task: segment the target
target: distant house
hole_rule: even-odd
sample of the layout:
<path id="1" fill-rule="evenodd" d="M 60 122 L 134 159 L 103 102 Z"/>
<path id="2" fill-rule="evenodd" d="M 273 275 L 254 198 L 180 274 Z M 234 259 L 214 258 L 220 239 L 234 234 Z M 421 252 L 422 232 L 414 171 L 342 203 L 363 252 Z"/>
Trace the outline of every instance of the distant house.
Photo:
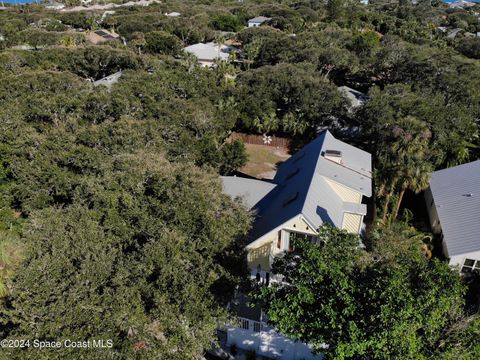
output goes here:
<path id="1" fill-rule="evenodd" d="M 369 4 L 369 0 L 360 0 L 360 3 L 364 5 L 368 5 Z"/>
<path id="2" fill-rule="evenodd" d="M 119 35 L 117 34 L 104 29 L 100 30 L 94 31 L 93 32 L 89 32 L 86 36 L 87 40 L 94 44 L 99 44 L 104 43 L 110 41 L 114 41 L 119 39 Z"/>
<path id="3" fill-rule="evenodd" d="M 164 14 L 168 17 L 176 17 L 181 16 L 181 13 L 177 12 L 172 12 L 168 13 L 166 13 Z"/>
<path id="4" fill-rule="evenodd" d="M 271 267 L 275 258 L 282 256 L 292 249 L 292 235 L 301 236 L 308 240 L 314 241 L 319 227 L 323 224 L 329 224 L 355 234 L 361 234 L 364 229 L 363 219 L 368 209 L 362 200 L 372 195 L 371 154 L 336 139 L 329 131 L 325 130 L 314 140 L 308 144 L 279 166 L 277 173 L 272 181 L 265 181 L 235 176 L 222 177 L 224 192 L 233 198 L 241 199 L 246 207 L 252 210 L 256 215 L 250 235 L 250 243 L 246 246 L 247 262 L 251 279 L 266 284 L 283 281 L 281 277 L 271 273 Z M 243 306 L 241 294 L 237 294 L 230 307 L 240 319 L 240 327 L 226 325 L 227 345 L 235 344 L 239 348 L 255 350 L 258 354 L 275 358 L 296 359 L 318 359 L 322 357 L 312 355 L 308 345 L 294 342 L 287 337 L 280 335 L 268 324 L 260 308 L 253 309 Z"/>
<path id="5" fill-rule="evenodd" d="M 45 9 L 50 10 L 60 10 L 65 8 L 65 5 L 61 3 L 53 1 L 47 3 L 46 2 Z"/>
<path id="6" fill-rule="evenodd" d="M 259 16 L 248 20 L 248 27 L 257 27 L 267 22 L 271 21 L 271 18 L 262 16 Z"/>
<path id="7" fill-rule="evenodd" d="M 351 104 L 350 110 L 352 110 L 359 107 L 364 105 L 367 101 L 369 97 L 365 94 L 361 92 L 351 88 L 347 86 L 341 86 L 337 88 L 344 96 L 348 98 Z"/>
<path id="8" fill-rule="evenodd" d="M 122 75 L 122 71 L 119 71 L 115 73 L 98 80 L 93 83 L 94 86 L 98 86 L 103 85 L 110 89 L 113 85 L 113 84 L 117 83 L 120 78 Z"/>
<path id="9" fill-rule="evenodd" d="M 198 60 L 201 65 L 206 67 L 210 67 L 214 65 L 215 60 L 227 61 L 231 52 L 235 50 L 233 47 L 221 44 L 211 43 L 200 43 L 189 46 L 184 48 L 184 51 L 192 54 L 196 56 Z"/>
<path id="10" fill-rule="evenodd" d="M 475 4 L 474 2 L 470 2 L 462 0 L 458 0 L 456 1 L 455 1 L 448 3 L 448 6 L 452 8 L 465 8 L 474 6 Z"/>
<path id="11" fill-rule="evenodd" d="M 444 255 L 449 258 L 449 265 L 459 267 L 463 273 L 475 270 L 480 271 L 480 159 L 473 162 L 433 172 L 430 182 L 430 186 L 425 193 L 425 198 L 430 221 L 433 232 L 441 235 Z"/>
<path id="12" fill-rule="evenodd" d="M 448 31 L 447 38 L 451 39 L 455 38 L 458 34 L 464 31 L 463 29 L 459 28 L 454 28 L 456 29 L 452 29 Z"/>

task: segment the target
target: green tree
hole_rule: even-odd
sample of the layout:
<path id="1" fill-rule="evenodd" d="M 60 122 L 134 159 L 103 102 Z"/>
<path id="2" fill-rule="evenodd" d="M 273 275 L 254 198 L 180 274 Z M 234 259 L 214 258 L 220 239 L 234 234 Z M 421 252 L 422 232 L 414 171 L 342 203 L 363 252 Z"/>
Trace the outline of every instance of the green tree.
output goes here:
<path id="1" fill-rule="evenodd" d="M 226 14 L 222 14 L 214 17 L 211 21 L 211 25 L 214 29 L 222 31 L 225 31 L 236 32 L 242 29 L 243 25 L 242 21 L 236 16 L 234 15 Z"/>
<path id="2" fill-rule="evenodd" d="M 246 154 L 244 143 L 236 139 L 233 143 L 228 143 L 224 144 L 221 150 L 222 152 L 222 156 L 220 168 L 220 173 L 225 175 L 229 175 L 235 170 L 237 170 L 243 166 L 247 163 L 248 157 L 247 152 Z"/>
<path id="3" fill-rule="evenodd" d="M 179 54 L 182 48 L 182 44 L 180 40 L 176 36 L 163 31 L 153 31 L 145 34 L 146 49 L 149 53 L 158 54 L 162 54 L 175 55 Z"/>
<path id="4" fill-rule="evenodd" d="M 297 340 L 311 344 L 316 352 L 323 352 L 327 359 L 378 359 L 391 358 L 430 359 L 438 350 L 438 342 L 444 338 L 444 331 L 454 324 L 462 312 L 464 288 L 457 273 L 451 271 L 447 264 L 425 258 L 416 246 L 399 253 L 393 262 L 384 258 L 381 253 L 367 252 L 358 248 L 359 237 L 328 226 L 320 228 L 319 238 L 315 244 L 299 238 L 294 240 L 295 250 L 274 261 L 273 272 L 284 276 L 285 282 L 261 288 L 257 291 L 257 297 L 263 305 L 269 320 L 282 333 Z M 389 243 L 389 238 L 382 238 L 382 242 Z"/>
<path id="5" fill-rule="evenodd" d="M 138 55 L 142 55 L 142 49 L 144 48 L 147 43 L 145 38 L 145 34 L 141 32 L 136 32 L 132 34 L 132 37 L 130 41 L 133 46 L 137 49 L 138 53 Z"/>
<path id="6" fill-rule="evenodd" d="M 81 191 L 77 192 L 78 202 L 70 207 L 45 209 L 34 213 L 25 239 L 27 260 L 17 269 L 6 306 L 0 310 L 3 326 L 0 334 L 4 337 L 34 337 L 41 340 L 55 339 L 64 340 L 113 339 L 113 348 L 102 351 L 85 350 L 82 356 L 89 358 L 108 357 L 117 352 L 127 356 L 157 357 L 175 359 L 195 358 L 202 353 L 202 348 L 209 346 L 216 328 L 216 318 L 222 316 L 222 310 L 215 301 L 215 294 L 210 291 L 218 280 L 228 275 L 228 270 L 217 263 L 215 258 L 232 245 L 235 237 L 245 233 L 248 228 L 248 216 L 244 210 L 230 202 L 229 198 L 221 193 L 221 187 L 215 174 L 209 175 L 190 165 L 172 165 L 157 154 L 142 153 L 117 157 L 115 163 L 104 164 L 108 169 L 101 180 L 86 180 Z M 78 355 L 78 349 L 63 348 L 54 352 L 42 352 L 42 356 L 71 358 Z M 6 352 L 10 358 L 36 357 L 39 353 L 34 349 Z"/>

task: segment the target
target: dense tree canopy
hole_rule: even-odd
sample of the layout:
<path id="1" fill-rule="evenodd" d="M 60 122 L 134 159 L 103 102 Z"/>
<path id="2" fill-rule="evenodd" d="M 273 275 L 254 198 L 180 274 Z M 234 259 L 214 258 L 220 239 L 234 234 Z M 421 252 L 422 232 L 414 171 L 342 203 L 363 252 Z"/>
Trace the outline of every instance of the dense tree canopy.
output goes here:
<path id="1" fill-rule="evenodd" d="M 105 357 L 183 359 L 200 357 L 214 338 L 217 321 L 225 316 L 224 306 L 236 285 L 245 280 L 244 238 L 250 223 L 250 215 L 222 194 L 218 176 L 233 173 L 248 161 L 244 144 L 228 139 L 232 131 L 291 137 L 293 148 L 310 140 L 327 127 L 338 137 L 372 153 L 374 169 L 374 202 L 382 216 L 365 240 L 368 251 L 358 250 L 358 239 L 333 229 L 321 229 L 321 246 L 298 241 L 295 251 L 276 262 L 276 271 L 287 276 L 289 284 L 262 290 L 270 319 L 282 332 L 312 344 L 332 358 L 479 358 L 479 322 L 472 309 L 463 307 L 465 286 L 441 260 L 424 258 L 432 247 L 418 242 L 416 231 L 397 227 L 395 218 L 402 216 L 402 199 L 407 192 L 419 193 L 426 187 L 432 170 L 479 159 L 480 80 L 478 7 L 452 10 L 440 1 L 372 1 L 367 7 L 354 0 L 275 2 L 173 0 L 144 6 L 117 6 L 114 13 L 101 10 L 57 12 L 35 4 L 0 9 L 0 337 L 54 339 L 61 335 L 80 340 L 97 338 L 114 339 L 114 346 L 100 354 Z M 237 47 L 226 62 L 216 61 L 211 69 L 199 67 L 197 59 L 182 48 L 201 42 L 226 42 Z M 117 33 L 120 38 L 97 45 L 90 43 L 88 32 L 101 29 Z M 365 94 L 365 103 L 355 107 L 339 88 L 346 85 Z M 247 20 L 261 15 L 272 19 L 256 28 L 246 28 Z M 94 82 L 121 71 L 118 82 L 105 86 Z M 61 353 L 47 352 L 45 357 L 74 358 L 76 354 L 64 348 Z M 25 358 L 24 351 L 10 351 L 8 358 Z M 98 351 L 84 353 L 85 358 L 98 358 Z"/>
<path id="2" fill-rule="evenodd" d="M 294 240 L 295 251 L 275 260 L 273 272 L 285 276 L 285 282 L 260 289 L 258 295 L 267 312 L 268 319 L 282 332 L 294 338 L 311 344 L 317 351 L 325 353 L 327 358 L 358 359 L 379 359 L 390 358 L 429 359 L 438 355 L 438 344 L 444 341 L 447 329 L 454 327 L 458 318 L 462 316 L 464 287 L 459 278 L 447 265 L 437 260 L 429 260 L 422 255 L 416 242 L 410 239 L 405 246 L 396 242 L 399 235 L 380 234 L 380 242 L 386 243 L 384 248 L 377 243 L 373 251 L 367 252 L 358 248 L 359 241 L 358 237 L 330 227 L 320 228 L 320 234 L 316 244 L 300 239 Z M 460 350 L 461 356 L 466 356 L 470 350 L 478 351 L 478 338 L 472 348 Z M 470 341 L 468 331 L 462 334 L 462 341 Z M 392 258 L 392 247 L 399 247 Z"/>

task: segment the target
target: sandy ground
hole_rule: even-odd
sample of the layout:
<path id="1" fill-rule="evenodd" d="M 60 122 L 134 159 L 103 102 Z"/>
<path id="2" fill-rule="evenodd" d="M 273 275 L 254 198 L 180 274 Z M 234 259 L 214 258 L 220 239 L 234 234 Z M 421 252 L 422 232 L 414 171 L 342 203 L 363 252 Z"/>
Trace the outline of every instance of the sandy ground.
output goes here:
<path id="1" fill-rule="evenodd" d="M 290 154 L 288 154 L 287 149 L 271 147 L 272 146 L 261 145 L 245 144 L 247 155 L 248 153 L 249 158 L 248 162 L 240 171 L 246 174 L 262 179 L 272 179 L 275 175 L 278 165 L 290 157 Z"/>

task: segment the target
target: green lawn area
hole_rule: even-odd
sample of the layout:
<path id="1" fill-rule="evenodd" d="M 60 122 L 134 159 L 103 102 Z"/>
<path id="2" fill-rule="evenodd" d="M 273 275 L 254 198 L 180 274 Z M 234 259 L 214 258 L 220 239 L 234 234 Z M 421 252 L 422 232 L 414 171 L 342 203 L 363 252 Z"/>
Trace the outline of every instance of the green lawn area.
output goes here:
<path id="1" fill-rule="evenodd" d="M 247 163 L 240 171 L 248 175 L 260 178 L 273 178 L 277 168 L 277 164 L 284 161 L 290 157 L 290 156 L 285 149 L 277 148 L 269 146 L 261 145 L 245 144 L 247 154 L 249 158 Z"/>

